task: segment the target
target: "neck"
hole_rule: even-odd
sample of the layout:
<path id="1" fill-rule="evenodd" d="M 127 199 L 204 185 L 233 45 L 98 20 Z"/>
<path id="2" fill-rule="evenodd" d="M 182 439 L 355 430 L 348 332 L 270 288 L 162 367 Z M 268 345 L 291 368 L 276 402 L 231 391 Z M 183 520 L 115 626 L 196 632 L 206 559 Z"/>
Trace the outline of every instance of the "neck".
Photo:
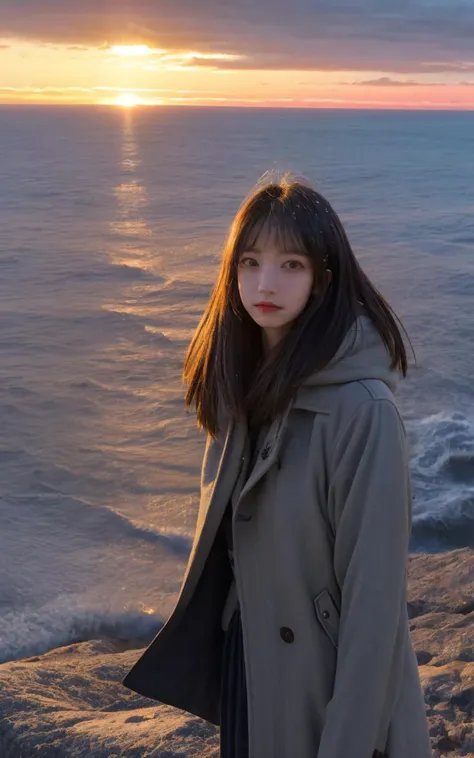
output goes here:
<path id="1" fill-rule="evenodd" d="M 277 329 L 262 329 L 262 337 L 263 351 L 266 358 L 269 353 L 281 340 L 283 336 L 281 330 Z"/>

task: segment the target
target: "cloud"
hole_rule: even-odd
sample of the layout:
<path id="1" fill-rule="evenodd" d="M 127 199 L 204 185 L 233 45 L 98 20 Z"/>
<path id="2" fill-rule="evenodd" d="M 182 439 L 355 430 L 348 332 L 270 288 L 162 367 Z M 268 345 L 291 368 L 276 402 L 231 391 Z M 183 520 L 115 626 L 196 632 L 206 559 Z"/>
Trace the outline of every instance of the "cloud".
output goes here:
<path id="1" fill-rule="evenodd" d="M 32 95 L 51 94 L 59 96 L 65 96 L 74 93 L 89 93 L 93 92 L 93 88 L 77 87 L 66 87 L 62 88 L 56 87 L 12 87 L 0 86 L 0 94 L 25 95 L 23 94 Z"/>
<path id="2" fill-rule="evenodd" d="M 387 77 L 379 77 L 381 78 L 353 82 L 354 85 L 359 86 L 395 87 L 437 86 L 446 86 L 446 84 L 442 82 L 423 82 L 412 80 L 398 80 Z"/>
<path id="3" fill-rule="evenodd" d="M 474 0 L 336 0 L 238 0 L 199 0 L 136 0 L 114 4 L 105 0 L 0 0 L 0 37 L 14 36 L 76 46 L 140 43 L 173 51 L 194 50 L 203 53 L 224 53 L 240 56 L 234 61 L 198 60 L 198 65 L 234 69 L 365 70 L 412 74 L 417 72 L 474 71 L 473 41 L 474 37 Z"/>
<path id="4" fill-rule="evenodd" d="M 454 81 L 450 80 L 449 82 L 437 81 L 420 81 L 409 79 L 399 80 L 386 76 L 380 78 L 352 82 L 352 85 L 357 86 L 388 87 L 436 87 L 459 86 L 474 86 L 474 82 L 470 81 Z"/>

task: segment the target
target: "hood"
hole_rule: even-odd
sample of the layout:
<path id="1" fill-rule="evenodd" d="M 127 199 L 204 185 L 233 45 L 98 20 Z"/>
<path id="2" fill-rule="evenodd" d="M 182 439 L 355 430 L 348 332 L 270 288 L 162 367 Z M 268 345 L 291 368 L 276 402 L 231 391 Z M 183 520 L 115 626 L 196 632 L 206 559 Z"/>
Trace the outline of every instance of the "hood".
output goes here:
<path id="1" fill-rule="evenodd" d="M 346 336 L 334 358 L 326 368 L 311 375 L 304 382 L 302 387 L 318 387 L 341 384 L 361 380 L 377 379 L 383 381 L 393 393 L 395 391 L 399 380 L 399 372 L 390 368 L 390 357 L 377 330 L 372 323 L 369 317 L 362 315 L 356 320 Z"/>

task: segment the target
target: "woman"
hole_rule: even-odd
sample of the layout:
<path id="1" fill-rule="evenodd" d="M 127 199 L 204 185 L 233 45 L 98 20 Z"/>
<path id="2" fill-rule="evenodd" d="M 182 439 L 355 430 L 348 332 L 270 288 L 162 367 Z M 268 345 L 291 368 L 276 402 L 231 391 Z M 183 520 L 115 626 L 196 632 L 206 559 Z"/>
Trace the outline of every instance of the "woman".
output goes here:
<path id="1" fill-rule="evenodd" d="M 243 204 L 232 224 L 216 285 L 186 356 L 187 405 L 195 405 L 199 424 L 208 434 L 202 469 L 201 498 L 194 543 L 177 604 L 168 621 L 125 679 L 123 684 L 144 695 L 188 711 L 221 726 L 221 756 L 231 758 L 427 758 L 432 755 L 416 659 L 410 639 L 406 600 L 406 564 L 411 522 L 411 498 L 404 429 L 393 396 L 399 374 L 407 374 L 407 356 L 397 318 L 357 263 L 339 218 L 321 194 L 301 182 L 284 180 L 261 187 Z"/>

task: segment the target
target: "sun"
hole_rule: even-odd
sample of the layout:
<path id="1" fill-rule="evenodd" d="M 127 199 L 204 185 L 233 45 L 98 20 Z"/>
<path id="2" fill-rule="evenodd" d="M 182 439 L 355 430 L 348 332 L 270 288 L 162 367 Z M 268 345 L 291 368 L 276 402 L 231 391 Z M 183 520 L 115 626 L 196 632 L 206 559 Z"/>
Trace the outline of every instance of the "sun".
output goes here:
<path id="1" fill-rule="evenodd" d="M 140 101 L 136 95 L 129 93 L 123 93 L 115 100 L 115 104 L 119 106 L 126 107 L 133 107 L 139 105 Z"/>

